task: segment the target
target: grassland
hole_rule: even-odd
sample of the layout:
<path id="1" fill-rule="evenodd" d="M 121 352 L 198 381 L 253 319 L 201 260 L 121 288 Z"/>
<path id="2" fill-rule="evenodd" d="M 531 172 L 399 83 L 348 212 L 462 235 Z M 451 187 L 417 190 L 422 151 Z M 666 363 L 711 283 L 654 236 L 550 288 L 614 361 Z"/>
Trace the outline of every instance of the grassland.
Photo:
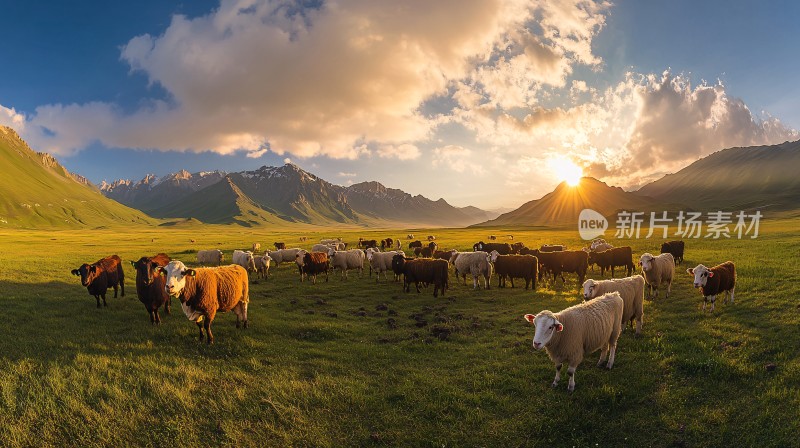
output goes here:
<path id="1" fill-rule="evenodd" d="M 569 275 L 567 285 L 542 285 L 534 292 L 517 289 L 478 291 L 453 282 L 446 298 L 433 299 L 431 290 L 406 295 L 395 282 L 374 284 L 374 276 L 301 285 L 292 266 L 274 268 L 271 279 L 251 285 L 250 329 L 237 331 L 233 314 L 218 315 L 214 328 L 217 344 L 210 346 L 196 342 L 196 329 L 177 308 L 159 327 L 151 326 L 143 306 L 136 299 L 132 269 L 127 265 L 127 297 L 109 300 L 109 308 L 100 309 L 68 270 L 113 252 L 128 260 L 160 251 L 190 262 L 196 249 L 220 247 L 227 253 L 259 240 L 265 246 L 281 239 L 292 245 L 304 234 L 312 242 L 323 236 L 378 237 L 405 235 L 408 231 L 273 231 L 210 226 L 82 231 L 0 231 L 0 297 L 5 319 L 0 328 L 0 446 L 529 446 L 797 446 L 800 427 L 800 321 L 798 306 L 800 219 L 763 223 L 757 240 L 690 240 L 683 267 L 735 259 L 739 278 L 735 305 L 718 304 L 715 314 L 700 313 L 701 300 L 686 274 L 678 274 L 671 298 L 646 302 L 644 336 L 636 340 L 629 330 L 622 334 L 613 371 L 594 368 L 597 353 L 578 368 L 576 393 L 550 388 L 554 368 L 545 353 L 531 350 L 532 329 L 520 316 L 545 309 L 559 310 L 580 301 L 576 277 Z M 556 242 L 579 247 L 576 231 L 544 229 L 413 230 L 417 235 L 436 234 L 442 247 L 466 248 L 489 233 L 510 234 L 530 245 Z M 657 250 L 660 240 L 629 240 L 635 254 Z"/>

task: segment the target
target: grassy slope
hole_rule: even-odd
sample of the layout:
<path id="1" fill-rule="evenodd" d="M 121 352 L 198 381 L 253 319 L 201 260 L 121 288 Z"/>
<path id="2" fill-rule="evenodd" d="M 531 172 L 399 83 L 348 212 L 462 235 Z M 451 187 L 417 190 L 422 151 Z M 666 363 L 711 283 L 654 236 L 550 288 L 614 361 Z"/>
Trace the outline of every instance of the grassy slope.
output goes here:
<path id="1" fill-rule="evenodd" d="M 430 292 L 403 294 L 396 283 L 373 285 L 368 278 L 300 285 L 293 267 L 285 265 L 251 288 L 250 330 L 236 331 L 232 314 L 220 314 L 214 326 L 218 344 L 208 347 L 195 341 L 195 329 L 177 308 L 161 327 L 151 327 L 142 305 L 135 299 L 131 268 L 126 266 L 128 297 L 110 300 L 109 309 L 98 309 L 68 269 L 113 252 L 127 260 L 162 250 L 188 261 L 196 249 L 221 246 L 227 254 L 254 241 L 295 243 L 301 234 L 309 237 L 308 245 L 322 236 L 343 235 L 348 240 L 406 234 L 407 230 L 377 232 L 260 230 L 208 226 L 186 229 L 100 231 L 90 239 L 75 231 L 37 232 L 0 232 L 0 296 L 7 319 L 0 333 L 0 446 L 121 446 L 280 445 L 311 446 L 418 445 L 479 446 L 793 446 L 800 431 L 800 369 L 797 303 L 799 220 L 763 224 L 759 240 L 688 241 L 685 266 L 734 259 L 738 266 L 737 304 L 719 305 L 714 315 L 700 313 L 700 300 L 685 274 L 678 274 L 671 298 L 645 303 L 644 337 L 635 340 L 629 330 L 622 335 L 613 371 L 593 368 L 597 352 L 578 368 L 576 393 L 566 393 L 566 374 L 559 389 L 550 389 L 554 369 L 544 353 L 531 350 L 532 329 L 520 316 L 543 309 L 559 310 L 579 301 L 574 275 L 566 286 L 544 287 L 533 293 L 520 289 L 480 291 L 454 284 L 446 298 L 434 299 Z M 574 231 L 510 229 L 500 230 L 532 245 L 548 242 L 580 245 Z M 486 230 L 433 230 L 442 246 L 463 248 L 486 236 Z M 635 254 L 657 249 L 659 241 L 632 241 Z M 447 340 L 438 340 L 430 331 L 436 325 L 453 331 Z M 410 315 L 421 314 L 428 324 L 418 328 Z M 399 327 L 392 331 L 386 324 L 390 310 Z M 767 362 L 777 363 L 776 372 L 765 372 Z M 388 304 L 389 311 L 376 311 L 378 304 Z"/>
<path id="2" fill-rule="evenodd" d="M 98 192 L 73 180 L 61 169 L 44 167 L 41 163 L 41 158 L 14 134 L 8 132 L 6 128 L 0 128 L 0 200 L 0 217 L 7 222 L 0 222 L 0 228 L 20 228 L 43 227 L 65 228 L 88 227 L 132 222 L 149 223 L 154 221 L 141 212 L 124 206 L 103 196 Z"/>

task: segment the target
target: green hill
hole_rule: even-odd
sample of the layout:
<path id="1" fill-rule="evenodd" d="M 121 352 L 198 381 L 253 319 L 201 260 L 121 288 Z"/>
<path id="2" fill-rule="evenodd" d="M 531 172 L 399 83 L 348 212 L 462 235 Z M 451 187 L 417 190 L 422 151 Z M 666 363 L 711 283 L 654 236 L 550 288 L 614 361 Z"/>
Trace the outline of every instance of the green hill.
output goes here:
<path id="1" fill-rule="evenodd" d="M 107 198 L 83 179 L 70 173 L 50 155 L 33 151 L 11 128 L 0 126 L 0 228 L 67 228 L 94 227 L 126 223 L 156 224 L 155 220 L 140 211 L 132 209 Z"/>

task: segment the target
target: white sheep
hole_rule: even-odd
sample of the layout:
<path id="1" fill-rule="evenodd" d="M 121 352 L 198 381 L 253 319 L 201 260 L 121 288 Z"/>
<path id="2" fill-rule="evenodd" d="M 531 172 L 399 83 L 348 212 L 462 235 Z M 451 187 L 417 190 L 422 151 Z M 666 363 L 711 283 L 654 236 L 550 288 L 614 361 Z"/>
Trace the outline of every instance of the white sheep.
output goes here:
<path id="1" fill-rule="evenodd" d="M 671 291 L 671 284 L 674 277 L 674 269 L 675 265 L 673 256 L 669 253 L 665 253 L 655 256 L 649 253 L 645 253 L 640 258 L 639 264 L 642 268 L 643 273 L 648 287 L 648 299 L 656 299 L 658 292 L 658 288 L 661 284 L 666 283 L 667 287 L 666 297 L 668 298 Z"/>
<path id="2" fill-rule="evenodd" d="M 366 256 L 370 266 L 370 270 L 376 272 L 376 284 L 379 280 L 380 273 L 384 273 L 384 277 L 388 282 L 387 273 L 392 271 L 392 260 L 395 255 L 405 255 L 401 250 L 386 252 L 373 251 L 371 248 L 366 250 Z M 397 280 L 399 276 L 395 275 L 395 280 Z"/>
<path id="3" fill-rule="evenodd" d="M 473 289 L 478 289 L 478 278 L 482 276 L 484 279 L 484 285 L 485 289 L 490 289 L 490 281 L 492 273 L 492 266 L 489 258 L 489 254 L 483 251 L 465 252 L 456 252 L 450 256 L 449 263 L 455 266 L 456 277 L 462 275 L 466 286 L 466 275 L 471 274 L 473 278 Z"/>
<path id="4" fill-rule="evenodd" d="M 531 314 L 524 315 L 525 320 L 536 326 L 532 346 L 537 350 L 546 349 L 548 355 L 555 365 L 556 374 L 551 387 L 556 387 L 560 379 L 560 371 L 564 362 L 568 363 L 569 380 L 568 389 L 571 393 L 575 387 L 575 371 L 586 355 L 602 350 L 597 366 L 601 366 L 608 354 L 607 368 L 611 369 L 614 365 L 617 341 L 621 332 L 621 323 L 624 306 L 623 300 L 617 292 L 612 292 L 590 301 L 573 306 L 556 313 L 546 310 L 535 315 Z"/>
<path id="5" fill-rule="evenodd" d="M 283 249 L 272 251 L 267 251 L 266 254 L 268 256 L 273 260 L 276 265 L 283 263 L 295 262 L 297 254 L 302 249 L 296 248 L 292 248 L 290 249 Z"/>
<path id="6" fill-rule="evenodd" d="M 223 260 L 223 253 L 219 250 L 216 249 L 212 250 L 202 250 L 198 251 L 197 256 L 197 262 L 202 265 L 209 264 L 214 264 L 219 266 Z"/>
<path id="7" fill-rule="evenodd" d="M 232 258 L 232 263 L 239 265 L 246 269 L 248 273 L 256 271 L 256 266 L 254 260 L 254 256 L 252 252 L 248 251 L 234 250 Z"/>
<path id="8" fill-rule="evenodd" d="M 331 249 L 328 253 L 330 260 L 330 267 L 336 269 L 340 269 L 342 279 L 348 279 L 348 270 L 353 269 L 357 269 L 360 277 L 362 275 L 365 256 L 364 252 L 358 249 L 354 249 L 345 251 L 338 251 Z"/>
<path id="9" fill-rule="evenodd" d="M 318 244 L 314 244 L 312 247 L 311 252 L 323 252 L 328 253 L 330 246 L 329 244 L 324 244 L 320 243 Z"/>
<path id="10" fill-rule="evenodd" d="M 254 261 L 256 269 L 256 272 L 259 278 L 263 278 L 268 279 L 269 277 L 269 272 L 270 264 L 272 260 L 269 256 L 263 256 L 259 255 L 254 257 Z"/>
<path id="11" fill-rule="evenodd" d="M 643 304 L 645 280 L 641 275 L 635 275 L 633 276 L 619 279 L 601 280 L 596 280 L 590 279 L 585 281 L 583 285 L 584 291 L 584 300 L 588 301 L 610 292 L 618 292 L 624 301 L 624 309 L 621 323 L 623 328 L 630 322 L 632 326 L 635 324 L 636 336 L 640 335 L 643 322 Z"/>

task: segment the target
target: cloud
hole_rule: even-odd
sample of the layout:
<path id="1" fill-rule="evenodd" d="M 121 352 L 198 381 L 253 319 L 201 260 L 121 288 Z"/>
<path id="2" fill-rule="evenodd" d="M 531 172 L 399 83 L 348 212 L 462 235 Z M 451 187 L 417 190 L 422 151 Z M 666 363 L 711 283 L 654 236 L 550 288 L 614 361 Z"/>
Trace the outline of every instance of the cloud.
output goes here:
<path id="1" fill-rule="evenodd" d="M 291 159 L 287 157 L 288 158 L 284 158 L 283 162 L 286 164 L 288 164 L 292 163 L 292 160 Z"/>
<path id="2" fill-rule="evenodd" d="M 11 127 L 19 131 L 24 130 L 25 121 L 25 117 L 23 114 L 19 113 L 13 108 L 8 108 L 0 105 L 0 126 L 6 126 Z"/>
<path id="3" fill-rule="evenodd" d="M 397 146 L 393 145 L 383 145 L 378 148 L 376 152 L 377 155 L 382 158 L 395 158 L 404 161 L 413 160 L 420 157 L 421 153 L 417 146 L 410 144 L 402 144 Z"/>
<path id="4" fill-rule="evenodd" d="M 343 177 L 354 177 L 358 175 L 355 173 L 344 172 L 340 172 L 339 171 L 338 176 Z"/>
<path id="5" fill-rule="evenodd" d="M 481 174 L 483 170 L 480 164 L 475 161 L 475 156 L 471 150 L 457 145 L 448 145 L 433 150 L 433 166 L 442 168 L 443 167 L 459 173 L 470 172 L 476 174 Z"/>

